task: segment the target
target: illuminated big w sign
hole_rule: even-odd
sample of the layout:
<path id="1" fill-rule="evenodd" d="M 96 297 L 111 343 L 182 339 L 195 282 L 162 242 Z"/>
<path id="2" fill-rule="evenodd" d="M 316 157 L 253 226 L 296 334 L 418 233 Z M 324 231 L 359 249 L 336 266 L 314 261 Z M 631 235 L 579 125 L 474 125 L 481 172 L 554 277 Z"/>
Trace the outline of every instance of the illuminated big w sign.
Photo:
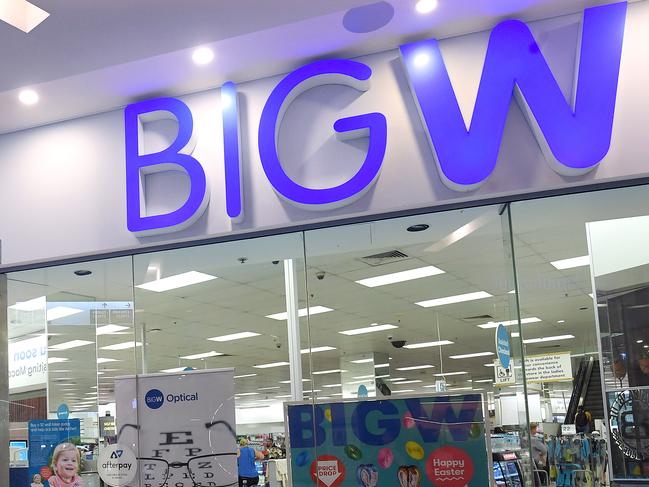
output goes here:
<path id="1" fill-rule="evenodd" d="M 626 2 L 586 9 L 584 13 L 573 100 L 568 103 L 528 27 L 523 22 L 511 20 L 500 23 L 491 33 L 475 107 L 467 129 L 437 41 L 433 39 L 403 45 L 400 49 L 414 97 L 427 130 L 441 179 L 452 189 L 463 192 L 475 189 L 487 180 L 495 168 L 511 97 L 515 96 L 527 118 L 551 167 L 562 175 L 581 175 L 596 167 L 608 152 L 610 145 L 626 13 Z M 143 235 L 179 230 L 193 223 L 207 207 L 209 195 L 205 173 L 200 163 L 191 155 L 193 123 L 190 109 L 178 99 L 164 98 L 129 105 L 125 111 L 127 192 L 127 222 L 130 231 Z M 368 113 L 337 120 L 333 129 L 340 138 L 369 137 L 368 153 L 360 169 L 347 181 L 335 187 L 314 189 L 303 186 L 290 178 L 283 168 L 277 152 L 278 129 L 287 107 L 303 91 L 324 84 L 342 84 L 361 91 L 368 90 L 372 71 L 366 64 L 348 60 L 317 61 L 290 73 L 277 86 L 268 98 L 260 120 L 258 139 L 260 157 L 265 174 L 277 193 L 287 201 L 306 208 L 325 209 L 343 206 L 362 196 L 378 178 L 386 149 L 387 121 L 382 113 Z M 222 99 L 226 210 L 230 218 L 239 219 L 244 215 L 236 86 L 228 82 L 221 90 Z M 182 207 L 168 214 L 143 216 L 144 203 L 143 176 L 150 172 L 184 169 L 191 183 L 189 196 Z M 163 152 L 141 155 L 141 118 L 165 111 L 178 121 L 179 129 L 176 141 Z"/>

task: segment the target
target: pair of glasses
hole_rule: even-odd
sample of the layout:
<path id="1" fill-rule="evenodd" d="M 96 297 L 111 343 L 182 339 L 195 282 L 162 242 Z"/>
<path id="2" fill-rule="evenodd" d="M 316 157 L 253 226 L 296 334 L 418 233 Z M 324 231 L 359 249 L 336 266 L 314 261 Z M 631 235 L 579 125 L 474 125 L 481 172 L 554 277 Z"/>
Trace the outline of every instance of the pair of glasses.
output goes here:
<path id="1" fill-rule="evenodd" d="M 193 457 L 187 462 L 171 462 L 158 458 L 138 458 L 138 465 L 142 487 L 164 487 L 170 479 L 173 486 L 180 479 L 190 479 L 195 487 L 226 487 L 238 485 L 237 468 L 237 458 L 236 453 L 220 453 Z M 186 467 L 186 472 L 181 470 Z"/>

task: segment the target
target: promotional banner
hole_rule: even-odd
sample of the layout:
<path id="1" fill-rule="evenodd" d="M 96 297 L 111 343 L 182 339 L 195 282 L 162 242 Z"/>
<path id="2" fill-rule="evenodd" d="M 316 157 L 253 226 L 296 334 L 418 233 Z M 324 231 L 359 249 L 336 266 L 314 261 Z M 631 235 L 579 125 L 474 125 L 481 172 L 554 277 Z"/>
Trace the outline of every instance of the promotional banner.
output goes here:
<path id="1" fill-rule="evenodd" d="M 286 404 L 286 415 L 289 432 L 289 460 L 293 485 L 303 487 L 314 485 L 318 487 L 393 487 L 397 486 L 408 487 L 430 486 L 443 487 L 483 487 L 489 476 L 489 468 L 483 411 L 483 399 L 480 393 L 454 396 L 440 396 L 310 404 Z"/>
<path id="2" fill-rule="evenodd" d="M 28 422 L 29 448 L 29 478 L 32 485 L 41 483 L 46 487 L 85 487 L 79 475 L 81 464 L 80 454 L 76 446 L 80 439 L 80 419 L 70 419 L 68 420 L 33 420 Z"/>
<path id="3" fill-rule="evenodd" d="M 155 374 L 115 378 L 117 442 L 124 455 L 131 452 L 137 457 L 137 465 L 116 458 L 105 467 L 100 465 L 105 472 L 112 470 L 111 474 L 103 478 L 108 485 L 123 485 L 108 482 L 114 478 L 127 478 L 133 467 L 138 470 L 129 486 L 134 487 L 164 486 L 183 487 L 236 485 L 238 477 L 235 424 L 234 369 L 220 369 L 182 372 L 177 374 Z"/>

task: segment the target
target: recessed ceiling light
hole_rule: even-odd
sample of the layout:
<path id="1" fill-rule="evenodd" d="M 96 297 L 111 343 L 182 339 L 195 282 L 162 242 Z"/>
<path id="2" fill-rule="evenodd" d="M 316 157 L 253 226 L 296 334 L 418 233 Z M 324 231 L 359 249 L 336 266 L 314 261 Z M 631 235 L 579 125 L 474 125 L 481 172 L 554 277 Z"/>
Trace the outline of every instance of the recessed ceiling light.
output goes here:
<path id="1" fill-rule="evenodd" d="M 196 64 L 201 65 L 209 64 L 213 60 L 214 56 L 214 52 L 210 48 L 206 47 L 199 47 L 194 50 L 192 54 L 192 59 Z"/>
<path id="2" fill-rule="evenodd" d="M 410 344 L 405 345 L 403 348 L 410 349 L 415 349 L 432 347 L 453 344 L 454 342 L 447 340 L 440 340 L 442 341 L 426 342 Z"/>
<path id="3" fill-rule="evenodd" d="M 475 380 L 472 382 L 479 383 L 490 383 L 494 381 L 491 379 L 482 379 L 480 380 Z"/>
<path id="4" fill-rule="evenodd" d="M 84 312 L 81 309 L 63 306 L 56 306 L 46 311 L 46 318 L 48 322 L 60 319 Z"/>
<path id="5" fill-rule="evenodd" d="M 490 322 L 476 326 L 483 329 L 497 328 L 501 324 L 504 326 L 510 326 L 518 324 L 518 320 L 507 320 L 509 321 Z M 537 317 L 530 317 L 528 318 L 524 318 L 520 320 L 521 324 L 527 324 L 534 323 L 543 321 Z"/>
<path id="6" fill-rule="evenodd" d="M 641 339 L 639 340 L 637 340 L 636 343 L 639 344 L 643 343 L 643 340 Z"/>
<path id="7" fill-rule="evenodd" d="M 208 352 L 202 353 L 185 356 L 180 357 L 180 358 L 190 360 L 201 359 L 218 356 L 224 355 L 224 353 L 222 353 L 214 351 L 210 351 Z"/>
<path id="8" fill-rule="evenodd" d="M 369 278 L 354 281 L 357 283 L 370 288 L 408 281 L 428 277 L 446 273 L 444 271 L 434 266 L 427 266 L 418 268 Z"/>
<path id="9" fill-rule="evenodd" d="M 113 362 L 119 361 L 119 360 L 111 358 L 97 358 L 96 363 L 99 364 Z"/>
<path id="10" fill-rule="evenodd" d="M 419 0 L 416 4 L 416 11 L 421 14 L 425 14 L 429 13 L 433 11 L 437 8 L 438 4 L 438 0 Z"/>
<path id="11" fill-rule="evenodd" d="M 18 96 L 20 102 L 26 105 L 32 105 L 36 104 L 39 100 L 39 95 L 35 91 L 28 89 L 20 91 Z"/>
<path id="12" fill-rule="evenodd" d="M 382 364 L 376 364 L 374 365 L 375 369 L 378 368 L 382 368 L 389 367 L 389 363 L 386 363 Z"/>
<path id="13" fill-rule="evenodd" d="M 400 378 L 396 377 L 398 378 L 390 378 L 389 381 L 394 382 L 403 381 L 408 379 L 404 377 L 402 378 Z"/>
<path id="14" fill-rule="evenodd" d="M 479 352 L 477 353 L 465 354 L 459 355 L 449 356 L 450 359 L 464 359 L 468 358 L 481 357 L 494 355 L 494 353 L 492 352 Z"/>
<path id="15" fill-rule="evenodd" d="M 552 266 L 559 270 L 569 269 L 578 267 L 587 266 L 590 264 L 590 256 L 588 255 L 583 256 L 565 259 L 550 262 Z"/>
<path id="16" fill-rule="evenodd" d="M 246 392 L 248 393 L 243 393 L 235 394 L 235 397 L 240 397 L 247 396 L 258 395 L 261 393 L 255 392 Z"/>
<path id="17" fill-rule="evenodd" d="M 161 370 L 161 372 L 166 373 L 173 373 L 185 371 L 186 367 L 178 367 L 174 368 L 166 369 Z"/>
<path id="18" fill-rule="evenodd" d="M 335 347 L 327 346 L 323 346 L 319 347 L 315 347 L 310 349 L 303 349 L 301 350 L 301 354 L 305 354 L 310 352 L 313 353 L 329 351 L 336 350 L 336 348 Z"/>
<path id="19" fill-rule="evenodd" d="M 290 394 L 286 394 L 288 395 L 283 395 L 275 396 L 276 399 L 281 399 L 290 398 L 294 397 Z"/>
<path id="20" fill-rule="evenodd" d="M 51 364 L 58 363 L 66 362 L 70 359 L 63 357 L 48 357 L 48 364 Z"/>
<path id="21" fill-rule="evenodd" d="M 351 378 L 356 379 L 371 379 L 375 377 L 374 373 L 369 375 L 357 376 Z"/>
<path id="22" fill-rule="evenodd" d="M 102 335 L 104 335 L 116 333 L 124 330 L 128 330 L 129 328 L 130 327 L 124 326 L 111 324 L 109 325 L 101 326 L 96 329 L 96 334 L 97 336 Z"/>
<path id="23" fill-rule="evenodd" d="M 487 363 L 483 365 L 486 367 L 495 367 L 495 364 L 493 363 Z"/>
<path id="24" fill-rule="evenodd" d="M 142 346 L 142 342 L 128 341 L 112 345 L 101 347 L 101 349 L 107 350 L 111 350 L 115 351 L 119 350 L 123 350 Z"/>
<path id="25" fill-rule="evenodd" d="M 424 382 L 421 380 L 406 380 L 408 381 L 395 382 L 392 384 L 396 386 L 403 385 L 418 383 Z"/>
<path id="26" fill-rule="evenodd" d="M 42 296 L 26 301 L 21 302 L 17 302 L 13 305 L 7 307 L 18 311 L 35 311 L 40 309 L 44 309 L 46 305 L 46 296 Z"/>
<path id="27" fill-rule="evenodd" d="M 458 303 L 475 300 L 483 299 L 492 297 L 492 295 L 486 292 L 482 291 L 477 292 L 469 293 L 428 300 L 414 303 L 417 305 L 426 308 Z"/>
<path id="28" fill-rule="evenodd" d="M 524 339 L 523 342 L 525 344 L 542 343 L 541 342 L 555 341 L 571 339 L 573 339 L 576 337 L 573 335 L 562 335 L 558 336 L 554 336 L 537 338 L 528 339 Z"/>
<path id="29" fill-rule="evenodd" d="M 265 387 L 257 389 L 261 391 L 272 390 L 276 390 L 282 388 L 279 386 L 271 386 L 269 387 Z"/>
<path id="30" fill-rule="evenodd" d="M 432 374 L 437 377 L 451 376 L 467 374 L 469 373 L 465 371 L 459 371 L 457 372 L 452 372 L 444 373 Z"/>
<path id="31" fill-rule="evenodd" d="M 155 280 L 135 286 L 135 287 L 155 292 L 163 292 L 216 279 L 219 277 L 195 271 L 187 272 Z"/>
<path id="32" fill-rule="evenodd" d="M 425 369 L 434 368 L 434 366 L 432 365 L 419 365 L 415 366 L 411 366 L 407 367 L 396 368 L 397 371 L 408 371 Z"/>
<path id="33" fill-rule="evenodd" d="M 560 324 L 565 323 L 565 320 L 558 320 L 557 323 Z"/>
<path id="34" fill-rule="evenodd" d="M 326 385 L 322 385 L 321 387 L 330 388 L 335 388 L 340 387 L 343 385 L 341 384 L 330 384 Z"/>
<path id="35" fill-rule="evenodd" d="M 279 381 L 280 384 L 291 384 L 291 381 L 289 380 Z M 309 382 L 312 380 L 310 379 L 305 378 L 301 380 L 303 381 L 301 382 Z"/>
<path id="36" fill-rule="evenodd" d="M 272 368 L 277 367 L 291 365 L 287 362 L 274 362 L 276 363 L 271 363 L 256 365 L 253 367 L 263 369 L 268 368 Z"/>
<path id="37" fill-rule="evenodd" d="M 391 391 L 393 394 L 406 393 L 410 393 L 415 391 L 411 389 L 410 390 L 406 389 L 407 390 L 393 390 Z"/>
<path id="38" fill-rule="evenodd" d="M 50 346 L 49 350 L 59 351 L 64 350 L 75 348 L 92 344 L 96 342 L 85 340 L 73 340 L 70 341 Z"/>
<path id="39" fill-rule="evenodd" d="M 302 308 L 298 310 L 298 316 L 300 317 L 311 316 L 332 311 L 333 309 L 323 306 L 314 306 L 307 308 Z M 287 312 L 283 312 L 265 316 L 268 318 L 280 321 L 286 321 L 288 316 Z"/>
<path id="40" fill-rule="evenodd" d="M 398 326 L 390 324 L 384 324 L 382 325 L 378 325 L 367 327 L 361 328 L 342 331 L 338 332 L 340 334 L 351 336 L 362 334 L 379 332 L 398 328 Z M 373 361 L 373 359 L 369 359 L 369 361 Z M 353 362 L 356 363 L 361 363 L 359 362 Z"/>
<path id="41" fill-rule="evenodd" d="M 352 360 L 351 363 L 357 364 L 361 364 L 370 363 L 374 361 L 374 359 L 372 358 L 366 358 L 364 359 Z"/>
<path id="42" fill-rule="evenodd" d="M 316 371 L 311 373 L 314 375 L 324 375 L 328 374 L 339 373 L 343 372 L 343 370 L 339 369 L 329 369 L 331 370 Z"/>
<path id="43" fill-rule="evenodd" d="M 214 337 L 206 339 L 209 340 L 219 342 L 225 342 L 234 340 L 247 338 L 251 337 L 260 336 L 260 333 L 250 332 L 242 332 L 238 333 L 221 336 Z"/>
<path id="44" fill-rule="evenodd" d="M 246 378 L 251 377 L 257 376 L 256 372 L 251 374 L 237 375 L 234 376 L 234 379 Z"/>

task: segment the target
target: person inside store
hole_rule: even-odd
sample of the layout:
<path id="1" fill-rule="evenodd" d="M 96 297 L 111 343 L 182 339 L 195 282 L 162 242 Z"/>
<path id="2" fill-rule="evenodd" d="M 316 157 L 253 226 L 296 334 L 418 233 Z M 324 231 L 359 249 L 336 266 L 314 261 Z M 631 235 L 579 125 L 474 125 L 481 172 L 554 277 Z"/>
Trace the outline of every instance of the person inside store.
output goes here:
<path id="1" fill-rule="evenodd" d="M 579 405 L 577 413 L 575 417 L 575 424 L 577 433 L 590 433 L 591 429 L 592 418 L 592 414 L 588 411 L 584 409 L 583 405 Z"/>
<path id="2" fill-rule="evenodd" d="M 239 487 L 245 487 L 257 486 L 259 483 L 259 477 L 255 463 L 256 460 L 263 460 L 265 455 L 249 446 L 249 440 L 245 438 L 241 438 L 239 442 L 239 447 L 237 451 L 238 465 L 238 477 Z"/>
<path id="3" fill-rule="evenodd" d="M 535 470 L 545 472 L 547 473 L 546 467 L 548 450 L 547 447 L 538 431 L 538 423 L 530 423 L 530 441 L 534 466 Z M 535 487 L 542 485 L 541 479 L 545 480 L 548 476 L 541 474 L 539 477 L 538 472 L 535 472 L 534 479 Z"/>

